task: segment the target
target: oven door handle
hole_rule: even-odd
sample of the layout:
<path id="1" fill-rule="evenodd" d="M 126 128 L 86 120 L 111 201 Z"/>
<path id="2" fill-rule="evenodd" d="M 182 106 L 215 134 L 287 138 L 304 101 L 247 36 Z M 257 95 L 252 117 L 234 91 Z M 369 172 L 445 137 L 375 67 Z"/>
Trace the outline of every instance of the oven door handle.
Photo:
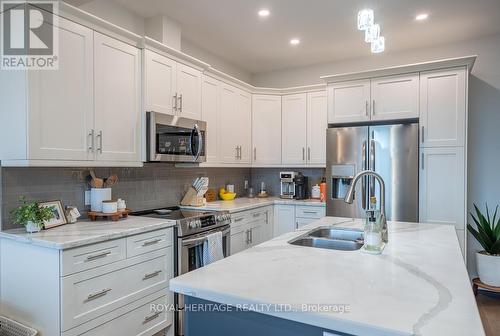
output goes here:
<path id="1" fill-rule="evenodd" d="M 191 133 L 191 140 L 190 138 L 191 145 L 191 149 L 195 134 L 199 135 L 198 136 L 198 147 L 196 155 L 194 155 L 194 162 L 197 162 L 201 154 L 202 150 L 203 143 L 202 134 L 197 124 L 195 124 L 193 129 Z"/>
<path id="2" fill-rule="evenodd" d="M 195 246 L 205 242 L 206 238 L 206 235 L 211 233 L 218 232 L 218 230 L 214 230 L 216 231 L 209 231 L 203 234 L 204 235 L 200 237 L 183 240 L 182 241 L 182 246 L 186 247 L 187 246 Z M 224 236 L 230 233 L 230 227 L 222 231 L 222 235 Z"/>

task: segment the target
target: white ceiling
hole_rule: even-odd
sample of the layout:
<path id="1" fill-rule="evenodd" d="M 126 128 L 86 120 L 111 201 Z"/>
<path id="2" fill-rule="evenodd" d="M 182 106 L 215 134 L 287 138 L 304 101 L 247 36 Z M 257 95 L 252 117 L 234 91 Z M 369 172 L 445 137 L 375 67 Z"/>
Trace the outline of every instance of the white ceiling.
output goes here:
<path id="1" fill-rule="evenodd" d="M 363 42 L 363 34 L 356 29 L 356 18 L 358 10 L 368 6 L 375 10 L 375 20 L 382 26 L 382 33 L 386 39 L 386 52 L 438 45 L 500 33 L 500 0 L 230 0 L 114 0 L 133 12 L 145 18 L 161 14 L 169 16 L 180 23 L 183 37 L 252 73 L 257 73 L 369 55 L 369 45 Z M 262 19 L 257 16 L 257 10 L 264 7 L 271 10 L 271 15 L 266 19 Z M 420 23 L 414 20 L 415 14 L 425 12 L 430 14 L 429 20 Z M 291 37 L 298 37 L 302 41 L 299 46 L 293 47 L 288 44 Z"/>

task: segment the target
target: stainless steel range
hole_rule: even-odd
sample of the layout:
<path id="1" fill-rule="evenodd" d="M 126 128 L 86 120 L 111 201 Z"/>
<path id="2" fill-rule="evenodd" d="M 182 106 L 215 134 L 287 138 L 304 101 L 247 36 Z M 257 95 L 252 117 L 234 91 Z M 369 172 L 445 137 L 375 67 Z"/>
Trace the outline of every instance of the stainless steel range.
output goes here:
<path id="1" fill-rule="evenodd" d="M 230 229 L 231 215 L 226 211 L 211 212 L 192 210 L 185 210 L 178 207 L 169 207 L 165 208 L 136 212 L 132 215 L 167 219 L 176 221 L 174 232 L 175 253 L 174 258 L 174 272 L 175 276 L 181 275 L 201 267 L 203 267 L 203 244 L 209 234 L 217 232 L 222 232 L 222 241 L 224 258 L 229 256 L 230 246 Z M 184 336 L 184 300 L 182 295 L 175 294 L 174 298 L 176 307 L 175 318 L 175 327 L 177 336 Z"/>

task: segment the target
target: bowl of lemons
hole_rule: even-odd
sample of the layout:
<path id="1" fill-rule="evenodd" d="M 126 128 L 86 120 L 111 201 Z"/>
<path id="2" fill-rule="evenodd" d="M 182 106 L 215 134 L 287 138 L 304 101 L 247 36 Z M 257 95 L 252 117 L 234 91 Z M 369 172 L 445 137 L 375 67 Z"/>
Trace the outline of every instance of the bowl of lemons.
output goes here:
<path id="1" fill-rule="evenodd" d="M 222 188 L 219 191 L 219 196 L 222 200 L 227 201 L 234 200 L 236 196 L 236 193 L 232 193 L 227 191 L 226 189 Z"/>

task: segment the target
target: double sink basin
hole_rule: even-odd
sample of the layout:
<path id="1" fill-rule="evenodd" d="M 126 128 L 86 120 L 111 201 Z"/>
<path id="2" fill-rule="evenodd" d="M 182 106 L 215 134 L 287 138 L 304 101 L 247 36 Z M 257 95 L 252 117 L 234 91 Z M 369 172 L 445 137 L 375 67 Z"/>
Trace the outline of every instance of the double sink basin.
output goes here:
<path id="1" fill-rule="evenodd" d="M 364 234 L 362 230 L 337 227 L 325 226 L 316 228 L 288 242 L 293 245 L 337 250 L 350 251 L 358 250 L 364 245 Z"/>

